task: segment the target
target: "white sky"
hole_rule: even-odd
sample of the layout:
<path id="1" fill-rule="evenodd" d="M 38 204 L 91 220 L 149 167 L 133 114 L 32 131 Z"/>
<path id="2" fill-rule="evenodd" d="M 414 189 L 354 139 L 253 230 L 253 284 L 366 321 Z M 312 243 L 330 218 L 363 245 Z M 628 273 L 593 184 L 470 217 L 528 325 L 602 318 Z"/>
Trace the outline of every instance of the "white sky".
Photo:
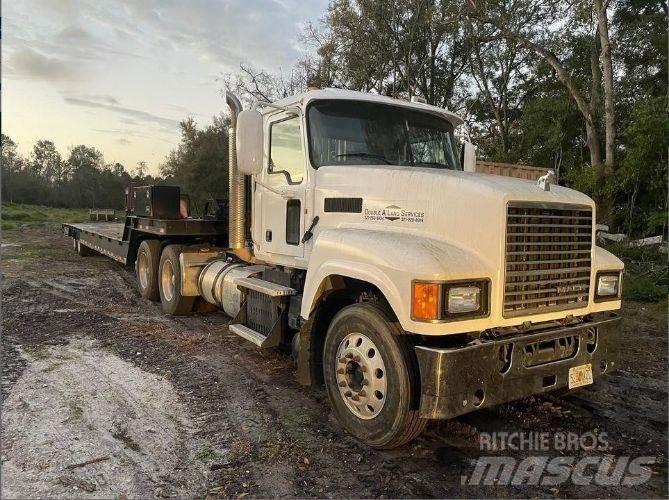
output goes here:
<path id="1" fill-rule="evenodd" d="M 210 123 L 212 116 L 227 111 L 218 79 L 222 74 L 236 72 L 241 61 L 273 71 L 290 68 L 299 57 L 298 37 L 306 21 L 316 21 L 326 11 L 328 0 L 2 0 L 2 132 L 18 143 L 20 152 L 27 156 L 38 139 L 51 139 L 64 157 L 72 145 L 85 144 L 102 150 L 106 162 L 122 162 L 130 172 L 139 161 L 147 161 L 151 173 L 157 173 L 159 164 L 179 140 L 178 122 L 191 115 L 201 126 Z"/>

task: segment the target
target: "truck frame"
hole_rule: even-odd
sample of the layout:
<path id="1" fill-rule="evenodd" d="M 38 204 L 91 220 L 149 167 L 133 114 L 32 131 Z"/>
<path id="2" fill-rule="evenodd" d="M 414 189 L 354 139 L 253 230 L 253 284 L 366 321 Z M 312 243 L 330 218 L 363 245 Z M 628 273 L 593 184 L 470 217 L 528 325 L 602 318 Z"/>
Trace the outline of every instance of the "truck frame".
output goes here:
<path id="1" fill-rule="evenodd" d="M 616 366 L 611 346 L 621 303 L 622 261 L 595 244 L 595 203 L 584 194 L 553 184 L 550 171 L 543 176 L 524 166 L 517 179 L 477 172 L 474 146 L 466 140 L 459 146 L 454 132 L 463 122 L 451 112 L 425 103 L 325 88 L 243 110 L 239 99 L 229 92 L 226 97 L 231 110 L 228 202 L 227 215 L 151 217 L 129 211 L 123 223 L 63 224 L 63 228 L 82 257 L 98 251 L 135 271 L 141 297 L 160 302 L 165 313 L 176 315 L 221 310 L 231 318 L 229 330 L 261 348 L 290 347 L 297 364 L 297 378 L 303 385 L 324 384 L 335 416 L 351 434 L 372 447 L 390 448 L 402 445 L 418 435 L 430 419 L 448 419 L 488 406 L 547 392 L 569 390 L 588 384 Z M 487 164 L 483 170 L 511 172 L 511 166 Z"/>

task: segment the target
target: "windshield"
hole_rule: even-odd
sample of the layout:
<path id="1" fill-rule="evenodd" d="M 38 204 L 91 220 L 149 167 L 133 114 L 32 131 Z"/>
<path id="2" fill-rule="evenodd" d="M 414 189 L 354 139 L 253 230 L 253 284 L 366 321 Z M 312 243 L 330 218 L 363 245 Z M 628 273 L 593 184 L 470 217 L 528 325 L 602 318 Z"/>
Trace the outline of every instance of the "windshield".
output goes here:
<path id="1" fill-rule="evenodd" d="M 433 115 L 396 106 L 356 101 L 333 100 L 316 102 L 309 107 L 308 116 L 311 161 L 315 168 L 327 165 L 383 164 L 416 167 L 428 167 L 461 170 L 458 153 L 451 123 Z"/>

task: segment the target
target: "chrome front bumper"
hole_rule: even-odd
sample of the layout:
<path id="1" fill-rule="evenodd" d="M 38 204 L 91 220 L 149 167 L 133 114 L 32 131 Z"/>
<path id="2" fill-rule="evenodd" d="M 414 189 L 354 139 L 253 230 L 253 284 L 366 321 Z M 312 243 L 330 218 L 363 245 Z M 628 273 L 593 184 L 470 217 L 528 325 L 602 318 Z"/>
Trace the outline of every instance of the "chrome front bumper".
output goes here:
<path id="1" fill-rule="evenodd" d="M 593 379 L 614 368 L 617 363 L 612 346 L 616 330 L 615 325 L 620 319 L 617 315 L 607 314 L 603 319 L 585 321 L 577 325 L 549 329 L 490 340 L 482 340 L 478 343 L 454 348 L 435 348 L 416 346 L 416 352 L 420 368 L 421 384 L 420 416 L 429 419 L 449 419 L 482 408 L 568 387 L 569 368 L 591 364 Z"/>

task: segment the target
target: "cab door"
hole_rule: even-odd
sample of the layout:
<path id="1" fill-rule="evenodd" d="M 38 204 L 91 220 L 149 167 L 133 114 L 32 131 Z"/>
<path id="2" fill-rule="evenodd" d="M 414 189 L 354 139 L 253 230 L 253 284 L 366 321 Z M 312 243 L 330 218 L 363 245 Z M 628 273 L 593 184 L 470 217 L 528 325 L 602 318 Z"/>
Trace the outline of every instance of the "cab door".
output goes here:
<path id="1" fill-rule="evenodd" d="M 269 155 L 263 172 L 261 183 L 256 183 L 261 215 L 261 231 L 258 236 L 261 253 L 272 255 L 278 257 L 282 256 L 300 258 L 304 256 L 304 245 L 300 242 L 304 231 L 304 216 L 306 187 L 305 160 L 301 121 L 299 116 L 287 113 L 282 113 L 269 120 L 267 134 Z"/>

